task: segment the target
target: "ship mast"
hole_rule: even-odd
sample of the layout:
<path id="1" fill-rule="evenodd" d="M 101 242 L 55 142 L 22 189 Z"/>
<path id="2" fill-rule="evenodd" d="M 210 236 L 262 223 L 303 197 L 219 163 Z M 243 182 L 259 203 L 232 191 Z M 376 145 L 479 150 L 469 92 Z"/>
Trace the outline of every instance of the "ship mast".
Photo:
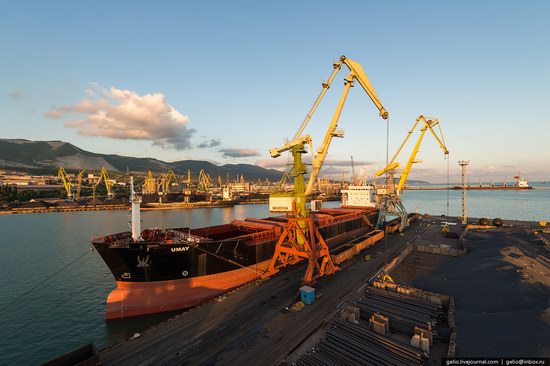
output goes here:
<path id="1" fill-rule="evenodd" d="M 134 191 L 134 187 L 133 176 L 130 176 L 130 191 L 131 213 L 131 230 L 132 238 L 135 242 L 143 240 L 140 235 L 141 231 L 140 224 L 141 224 L 140 213 L 140 205 L 143 199 Z"/>

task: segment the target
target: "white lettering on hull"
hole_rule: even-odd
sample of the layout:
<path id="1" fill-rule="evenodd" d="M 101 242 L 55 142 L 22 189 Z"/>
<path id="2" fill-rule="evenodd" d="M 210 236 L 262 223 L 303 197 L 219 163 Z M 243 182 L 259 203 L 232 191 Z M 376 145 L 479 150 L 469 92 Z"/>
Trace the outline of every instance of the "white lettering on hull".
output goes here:
<path id="1" fill-rule="evenodd" d="M 171 252 L 179 252 L 188 251 L 189 249 L 189 247 L 187 246 L 183 247 L 177 247 L 171 248 Z"/>

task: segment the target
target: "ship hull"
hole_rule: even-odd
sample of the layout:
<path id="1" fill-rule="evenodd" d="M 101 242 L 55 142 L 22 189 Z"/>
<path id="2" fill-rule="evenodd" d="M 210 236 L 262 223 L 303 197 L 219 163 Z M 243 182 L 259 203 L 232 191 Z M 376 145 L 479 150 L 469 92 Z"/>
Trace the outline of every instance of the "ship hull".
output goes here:
<path id="1" fill-rule="evenodd" d="M 194 307 L 210 300 L 242 285 L 252 281 L 259 277 L 269 266 L 270 260 L 266 260 L 256 265 L 214 274 L 184 279 L 148 282 L 129 282 L 117 281 L 117 288 L 110 293 L 107 299 L 105 318 L 109 320 L 165 312 Z"/>

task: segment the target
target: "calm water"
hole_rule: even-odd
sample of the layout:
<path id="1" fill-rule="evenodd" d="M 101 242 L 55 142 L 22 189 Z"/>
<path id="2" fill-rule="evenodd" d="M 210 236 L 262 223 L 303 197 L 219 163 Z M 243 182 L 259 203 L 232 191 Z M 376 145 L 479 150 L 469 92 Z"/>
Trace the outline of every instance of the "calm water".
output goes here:
<path id="1" fill-rule="evenodd" d="M 100 348 L 114 343 L 169 317 L 164 315 L 105 323 L 104 318 L 104 303 L 108 294 L 114 287 L 114 280 L 107 267 L 96 252 L 92 252 L 67 270 L 54 277 L 38 289 L 3 311 L 0 322 L 0 365 L 31 365 L 43 362 L 85 344 L 93 342 Z M 1 293 L 0 308 L 7 304 L 90 249 L 90 237 L 95 234 L 118 232 L 127 230 L 128 212 L 122 211 L 85 212 L 19 215 L 0 215 L 0 244 L 2 251 L 0 258 Z M 530 191 L 468 191 L 469 216 L 529 220 L 550 220 L 550 190 L 539 189 Z M 237 218 L 269 216 L 266 205 L 252 205 L 223 208 L 166 211 L 150 211 L 142 213 L 143 227 L 162 226 L 166 227 L 181 226 L 198 227 L 225 223 Z M 445 214 L 447 209 L 447 191 L 406 191 L 404 195 L 407 210 L 436 214 Z M 449 214 L 456 215 L 460 214 L 460 191 L 449 191 Z M 338 204 L 331 201 L 330 206 Z"/>

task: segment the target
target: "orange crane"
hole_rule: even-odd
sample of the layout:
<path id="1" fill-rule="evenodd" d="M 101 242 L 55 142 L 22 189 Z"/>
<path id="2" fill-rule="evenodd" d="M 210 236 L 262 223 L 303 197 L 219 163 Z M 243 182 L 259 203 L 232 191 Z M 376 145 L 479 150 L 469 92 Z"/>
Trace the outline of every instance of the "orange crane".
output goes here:
<path id="1" fill-rule="evenodd" d="M 339 61 L 333 65 L 333 70 L 327 82 L 322 84 L 323 89 L 292 140 L 281 147 L 270 149 L 270 155 L 275 158 L 287 151 L 291 152 L 293 159 L 293 165 L 290 172 L 294 179 L 294 192 L 280 192 L 270 194 L 270 211 L 275 212 L 285 212 L 290 215 L 288 219 L 288 224 L 276 245 L 275 252 L 269 267 L 263 277 L 268 277 L 278 272 L 280 268 L 296 263 L 303 259 L 307 259 L 309 264 L 302 282 L 309 284 L 313 284 L 315 280 L 321 276 L 334 273 L 338 268 L 332 261 L 326 244 L 315 226 L 306 206 L 306 197 L 310 195 L 326 157 L 333 137 L 343 137 L 343 132 L 337 129 L 339 119 L 350 89 L 357 81 L 379 110 L 381 118 L 387 119 L 389 115 L 381 103 L 361 65 L 345 56 L 341 56 Z M 344 78 L 344 89 L 341 96 L 320 148 L 316 151 L 313 150 L 312 138 L 308 135 L 301 135 L 329 88 L 334 79 L 343 66 L 348 67 L 350 74 Z M 309 145 L 312 156 L 312 168 L 309 180 L 306 185 L 305 177 L 307 170 L 305 165 L 302 161 L 302 155 L 306 153 L 305 145 Z"/>

